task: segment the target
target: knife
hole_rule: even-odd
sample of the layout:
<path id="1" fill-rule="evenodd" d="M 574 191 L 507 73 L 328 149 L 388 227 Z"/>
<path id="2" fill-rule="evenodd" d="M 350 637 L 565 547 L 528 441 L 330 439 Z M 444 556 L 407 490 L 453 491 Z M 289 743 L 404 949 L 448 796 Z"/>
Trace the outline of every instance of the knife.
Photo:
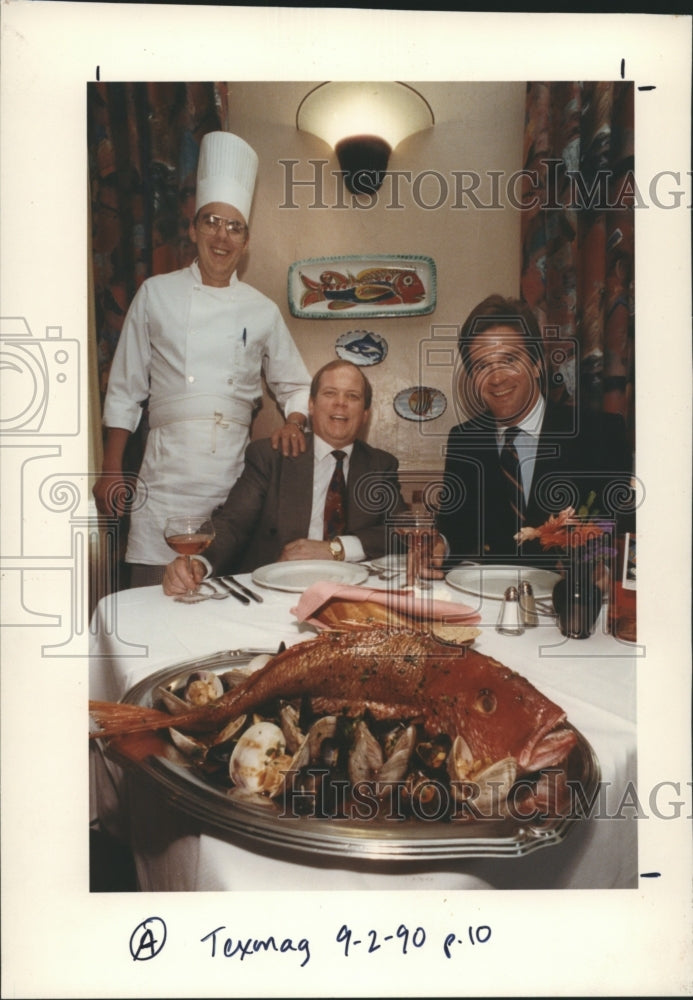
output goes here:
<path id="1" fill-rule="evenodd" d="M 263 603 L 263 597 L 246 587 L 245 585 L 238 581 L 232 576 L 229 575 L 224 578 L 240 590 L 243 594 L 259 603 Z"/>
<path id="2" fill-rule="evenodd" d="M 246 605 L 250 605 L 250 600 L 241 593 L 236 590 L 222 577 L 217 577 L 216 580 L 233 596 L 242 603 Z"/>

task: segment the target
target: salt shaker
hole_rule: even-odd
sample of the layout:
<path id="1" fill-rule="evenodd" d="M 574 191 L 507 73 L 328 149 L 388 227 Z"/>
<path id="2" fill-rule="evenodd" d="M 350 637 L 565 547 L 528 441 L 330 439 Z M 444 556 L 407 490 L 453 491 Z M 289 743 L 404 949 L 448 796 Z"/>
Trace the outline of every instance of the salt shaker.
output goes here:
<path id="1" fill-rule="evenodd" d="M 532 585 L 528 580 L 522 580 L 520 586 L 520 605 L 522 620 L 525 627 L 533 627 L 538 626 L 539 621 Z"/>
<path id="2" fill-rule="evenodd" d="M 509 635 L 521 635 L 524 631 L 524 627 L 520 605 L 518 589 L 514 586 L 510 586 L 505 590 L 504 599 L 502 603 L 496 629 L 500 634 Z"/>

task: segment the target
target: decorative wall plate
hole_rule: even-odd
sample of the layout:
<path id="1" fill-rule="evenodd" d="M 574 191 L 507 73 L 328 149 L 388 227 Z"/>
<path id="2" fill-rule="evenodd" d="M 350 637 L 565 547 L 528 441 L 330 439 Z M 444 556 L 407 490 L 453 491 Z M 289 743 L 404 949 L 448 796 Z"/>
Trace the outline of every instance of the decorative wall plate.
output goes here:
<path id="1" fill-rule="evenodd" d="M 303 318 L 350 318 L 354 315 L 369 317 L 408 316 L 433 312 L 436 302 L 436 268 L 432 258 L 418 255 L 389 255 L 368 257 L 356 256 L 306 259 L 295 262 L 289 267 L 288 282 L 288 300 L 292 315 Z"/>
<path id="2" fill-rule="evenodd" d="M 394 398 L 394 407 L 399 416 L 409 420 L 425 421 L 437 418 L 446 410 L 447 400 L 444 394 L 438 389 L 424 386 L 415 386 L 400 391 Z"/>
<path id="3" fill-rule="evenodd" d="M 343 360 L 349 361 L 361 366 L 369 366 L 377 364 L 384 360 L 387 354 L 388 346 L 384 338 L 375 333 L 363 330 L 354 330 L 341 335 L 336 342 L 336 353 Z"/>

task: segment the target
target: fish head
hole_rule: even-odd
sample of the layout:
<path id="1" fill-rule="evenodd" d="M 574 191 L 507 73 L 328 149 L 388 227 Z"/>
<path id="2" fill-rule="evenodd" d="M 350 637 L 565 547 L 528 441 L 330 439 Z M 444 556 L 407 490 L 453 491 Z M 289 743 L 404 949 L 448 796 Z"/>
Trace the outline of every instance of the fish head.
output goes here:
<path id="1" fill-rule="evenodd" d="M 541 693 L 524 677 L 490 657 L 469 648 L 458 657 L 433 659 L 426 680 L 426 701 L 435 712 L 435 721 L 429 717 L 435 728 L 464 738 L 475 760 L 490 763 L 509 757 L 515 758 L 521 773 L 561 763 L 576 741 L 575 732 L 565 726 L 566 714 L 564 710 Z"/>

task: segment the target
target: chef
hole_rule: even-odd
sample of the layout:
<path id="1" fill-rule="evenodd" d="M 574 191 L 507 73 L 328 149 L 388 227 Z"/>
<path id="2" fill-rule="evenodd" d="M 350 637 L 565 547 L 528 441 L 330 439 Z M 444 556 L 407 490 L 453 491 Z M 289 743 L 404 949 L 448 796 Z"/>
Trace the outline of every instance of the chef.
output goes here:
<path id="1" fill-rule="evenodd" d="M 310 377 L 276 304 L 237 277 L 237 268 L 250 243 L 248 224 L 258 165 L 257 154 L 244 140 L 228 132 L 211 132 L 203 137 L 198 164 L 195 215 L 189 232 L 199 254 L 190 267 L 147 279 L 135 295 L 125 320 L 111 368 L 102 419 L 107 430 L 102 473 L 93 489 L 98 511 L 109 516 L 120 516 L 124 510 L 123 456 L 129 436 L 139 426 L 143 404 L 148 401 L 150 427 L 133 504 L 125 560 L 130 566 L 130 586 L 159 584 L 172 554 L 163 537 L 164 522 L 169 514 L 208 513 L 224 501 L 242 470 L 252 417 L 262 398 L 262 373 L 286 417 L 284 426 L 273 435 L 273 445 L 287 455 L 303 452 Z"/>

